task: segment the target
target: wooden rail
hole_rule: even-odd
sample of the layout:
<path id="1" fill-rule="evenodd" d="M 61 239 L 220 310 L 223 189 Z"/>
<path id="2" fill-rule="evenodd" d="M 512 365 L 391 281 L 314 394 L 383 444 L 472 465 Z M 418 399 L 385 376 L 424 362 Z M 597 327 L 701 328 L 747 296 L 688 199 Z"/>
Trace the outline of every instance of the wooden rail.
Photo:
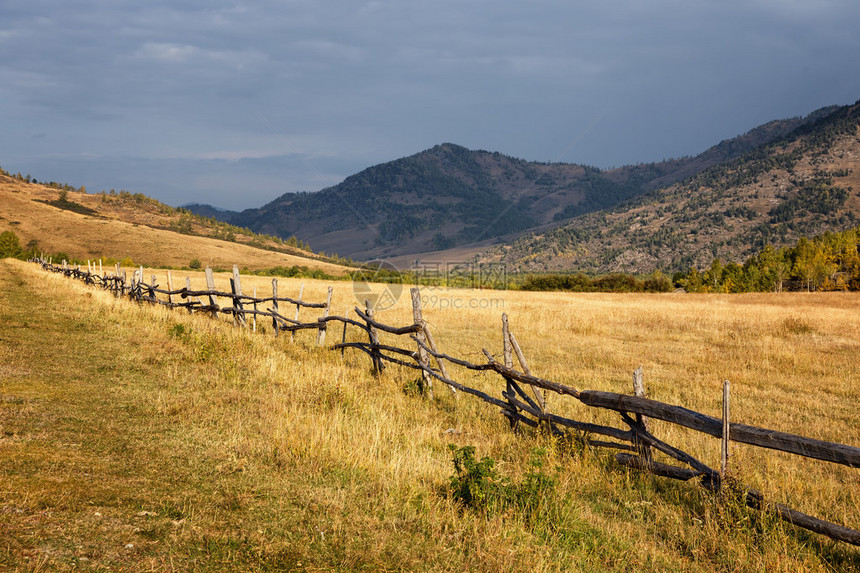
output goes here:
<path id="1" fill-rule="evenodd" d="M 207 290 L 191 290 L 189 278 L 184 289 L 160 289 L 153 275 L 151 283 L 143 283 L 143 269 L 135 270 L 130 281 L 118 265 L 113 275 L 101 275 L 65 264 L 58 266 L 36 259 L 44 268 L 138 301 L 196 312 L 232 315 L 237 324 L 246 325 L 245 316 L 271 318 L 274 332 L 315 329 L 319 331 L 318 344 L 323 346 L 328 322 L 341 322 L 344 329 L 341 342 L 329 347 L 334 350 L 354 349 L 366 353 L 372 360 L 374 372 L 381 373 L 386 362 L 421 371 L 427 395 L 432 396 L 431 380 L 442 382 L 453 391 L 476 397 L 500 409 L 516 430 L 520 424 L 561 435 L 565 427 L 586 435 L 575 435 L 592 446 L 618 449 L 636 453 L 617 453 L 615 459 L 622 465 L 665 477 L 686 481 L 699 476 L 701 485 L 716 492 L 727 479 L 724 474 L 729 440 L 860 469 L 860 448 L 728 421 L 727 390 L 724 396 L 724 416 L 723 420 L 682 407 L 646 398 L 640 370 L 634 372 L 634 395 L 578 389 L 533 375 L 504 315 L 502 332 L 505 363 L 498 362 L 488 350 L 482 349 L 487 362 L 474 363 L 440 352 L 421 316 L 418 288 L 412 288 L 413 324 L 397 327 L 384 324 L 375 317 L 369 302 L 364 309 L 354 308 L 357 319 L 330 314 L 332 290 L 329 286 L 326 303 L 302 301 L 301 291 L 297 299 L 277 295 L 277 279 L 273 279 L 273 296 L 257 298 L 242 294 L 238 273 L 235 265 L 230 292 L 215 290 L 212 270 L 206 268 Z M 649 430 L 647 418 L 658 419 L 724 440 L 722 468 L 717 471 L 683 451 L 657 438 Z M 746 488 L 745 500 L 748 506 L 773 512 L 787 522 L 843 542 L 860 546 L 860 531 L 812 517 L 782 505 L 768 502 L 760 492 Z M 548 412 L 546 391 L 570 397 L 589 407 L 617 412 L 626 429 L 570 419 Z M 469 370 L 494 372 L 502 377 L 506 385 L 500 398 L 458 382 L 447 372 L 446 363 Z M 379 343 L 379 331 L 396 336 L 408 336 L 415 346 L 413 350 Z M 346 342 L 346 326 L 358 328 L 367 335 L 367 342 Z M 298 315 L 301 308 L 323 309 L 322 316 L 313 321 L 301 322 Z M 652 460 L 652 449 L 688 467 L 672 465 Z M 288 318 L 281 313 L 279 302 L 296 306 L 295 318 Z M 216 302 L 219 297 L 231 300 L 231 306 L 221 308 Z M 592 434 L 612 438 L 610 442 L 589 438 Z M 520 382 L 534 389 L 531 397 L 520 386 Z M 513 368 L 514 352 L 522 370 Z M 270 303 L 272 308 L 259 311 L 258 306 Z M 436 367 L 430 365 L 429 356 L 436 360 Z M 186 302 L 174 302 L 174 296 Z"/>

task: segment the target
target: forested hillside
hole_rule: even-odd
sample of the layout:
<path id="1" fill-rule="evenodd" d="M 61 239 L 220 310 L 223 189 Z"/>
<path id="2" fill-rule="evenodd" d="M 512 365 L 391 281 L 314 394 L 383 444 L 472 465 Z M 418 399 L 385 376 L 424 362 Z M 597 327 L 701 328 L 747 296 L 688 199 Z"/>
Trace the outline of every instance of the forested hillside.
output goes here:
<path id="1" fill-rule="evenodd" d="M 715 165 L 682 182 L 653 191 L 616 208 L 580 216 L 569 223 L 545 232 L 531 234 L 486 253 L 485 260 L 502 260 L 517 270 L 577 269 L 600 272 L 686 271 L 691 267 L 706 268 L 714 258 L 741 263 L 767 245 L 788 246 L 802 238 L 852 228 L 860 221 L 860 152 L 860 105 L 841 107 L 822 118 L 800 126 L 786 136 L 724 164 Z"/>

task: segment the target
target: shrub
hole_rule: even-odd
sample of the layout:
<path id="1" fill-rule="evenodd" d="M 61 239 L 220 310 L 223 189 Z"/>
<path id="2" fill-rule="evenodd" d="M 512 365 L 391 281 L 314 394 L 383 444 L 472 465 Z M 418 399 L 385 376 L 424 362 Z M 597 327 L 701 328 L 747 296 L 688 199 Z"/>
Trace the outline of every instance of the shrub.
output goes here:
<path id="1" fill-rule="evenodd" d="M 195 258 L 190 261 L 188 265 L 190 269 L 200 269 L 202 265 L 199 259 Z"/>
<path id="2" fill-rule="evenodd" d="M 474 446 L 466 446 L 459 448 L 452 444 L 448 446 L 453 454 L 455 473 L 450 479 L 453 498 L 467 507 L 480 510 L 494 510 L 512 507 L 521 510 L 526 518 L 531 519 L 537 515 L 547 497 L 555 492 L 556 480 L 542 471 L 544 457 L 547 452 L 539 448 L 534 450 L 534 456 L 530 463 L 531 468 L 520 483 L 515 483 L 497 473 L 494 460 L 486 456 L 477 461 Z"/>
<path id="3" fill-rule="evenodd" d="M 459 448 L 450 443 L 449 447 L 452 451 L 455 474 L 450 479 L 453 497 L 468 507 L 479 509 L 485 509 L 492 503 L 497 502 L 503 497 L 502 493 L 504 484 L 500 479 L 494 467 L 496 462 L 490 457 L 483 457 L 480 461 L 475 458 L 475 446 L 466 446 Z"/>

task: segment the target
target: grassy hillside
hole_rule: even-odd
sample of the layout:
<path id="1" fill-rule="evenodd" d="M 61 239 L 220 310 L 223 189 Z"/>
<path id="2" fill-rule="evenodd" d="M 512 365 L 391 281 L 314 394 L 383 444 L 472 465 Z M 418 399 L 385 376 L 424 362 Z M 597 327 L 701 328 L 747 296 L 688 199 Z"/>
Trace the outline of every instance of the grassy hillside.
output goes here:
<path id="1" fill-rule="evenodd" d="M 44 252 L 63 252 L 76 259 L 93 259 L 109 257 L 119 260 L 129 257 L 137 264 L 181 267 L 188 266 L 193 258 L 213 267 L 230 267 L 234 264 L 251 269 L 271 268 L 278 266 L 305 266 L 335 275 L 346 273 L 345 267 L 313 258 L 307 253 L 262 236 L 244 235 L 227 225 L 187 214 L 138 194 L 92 194 L 65 191 L 65 201 L 60 201 L 60 190 L 40 184 L 28 183 L 0 174 L 0 232 L 10 230 L 18 236 L 23 247 L 35 240 Z"/>
<path id="2" fill-rule="evenodd" d="M 860 221 L 860 104 L 836 109 L 829 115 L 801 126 L 783 138 L 754 150 L 729 163 L 712 167 L 681 183 L 651 192 L 618 208 L 585 215 L 555 229 L 526 236 L 487 255 L 489 259 L 504 260 L 512 268 L 531 270 L 571 269 L 601 271 L 649 272 L 655 269 L 685 271 L 691 266 L 706 268 L 715 257 L 740 263 L 767 244 L 786 246 L 797 242 L 799 238 L 855 227 Z"/>
<path id="3" fill-rule="evenodd" d="M 512 434 L 498 412 L 465 396 L 456 398 L 440 387 L 432 403 L 411 391 L 413 374 L 394 367 L 374 378 L 364 355 L 317 350 L 314 333 L 300 332 L 295 338 L 257 335 L 202 316 L 137 306 L 20 261 L 0 261 L 0 515 L 0 566 L 10 569 L 239 570 L 512 570 L 850 571 L 860 569 L 860 553 L 711 497 L 695 485 L 664 481 L 619 469 L 605 454 L 531 433 Z M 857 444 L 860 319 L 855 311 L 860 295 L 827 293 L 768 295 L 593 295 L 425 289 L 425 315 L 442 350 L 469 359 L 482 347 L 500 353 L 500 312 L 504 310 L 536 374 L 581 388 L 630 391 L 630 371 L 642 364 L 650 396 L 713 414 L 719 411 L 720 382 L 731 379 L 735 420 L 853 445 Z M 798 509 L 857 528 L 860 524 L 860 476 L 856 470 L 735 445 L 731 470 L 743 481 Z M 464 509 L 452 496 L 449 478 L 454 474 L 449 446 L 475 446 L 478 455 L 494 458 L 498 472 L 516 484 L 536 483 L 523 507 Z M 654 432 L 710 464 L 718 459 L 718 441 L 658 423 Z M 296 292 L 303 282 L 307 299 L 322 300 L 327 282 L 282 280 L 281 292 Z M 379 317 L 393 325 L 412 322 L 405 297 Z M 459 372 L 455 375 L 496 395 L 501 391 L 496 377 Z M 551 396 L 553 412 L 581 419 L 589 414 L 574 403 Z M 355 305 L 350 285 L 335 282 L 334 311 Z M 243 277 L 243 289 L 269 287 L 266 277 Z"/>

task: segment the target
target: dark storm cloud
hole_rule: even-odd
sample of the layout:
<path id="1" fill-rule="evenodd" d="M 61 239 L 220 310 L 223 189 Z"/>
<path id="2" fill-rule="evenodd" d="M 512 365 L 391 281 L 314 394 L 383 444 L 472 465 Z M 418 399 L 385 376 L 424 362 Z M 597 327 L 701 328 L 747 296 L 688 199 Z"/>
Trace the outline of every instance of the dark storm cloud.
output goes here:
<path id="1" fill-rule="evenodd" d="M 772 119 L 804 114 L 824 105 L 851 103 L 860 97 L 858 10 L 852 3 L 768 0 L 714 3 L 629 0 L 582 7 L 566 2 L 407 2 L 283 1 L 244 2 L 193 1 L 153 2 L 8 0 L 0 6 L 0 165 L 45 179 L 65 180 L 93 189 L 126 188 L 147 193 L 173 204 L 200 200 L 231 208 L 256 206 L 286 191 L 319 189 L 369 165 L 404 156 L 445 141 L 538 160 L 583 162 L 604 167 L 694 153 Z"/>

